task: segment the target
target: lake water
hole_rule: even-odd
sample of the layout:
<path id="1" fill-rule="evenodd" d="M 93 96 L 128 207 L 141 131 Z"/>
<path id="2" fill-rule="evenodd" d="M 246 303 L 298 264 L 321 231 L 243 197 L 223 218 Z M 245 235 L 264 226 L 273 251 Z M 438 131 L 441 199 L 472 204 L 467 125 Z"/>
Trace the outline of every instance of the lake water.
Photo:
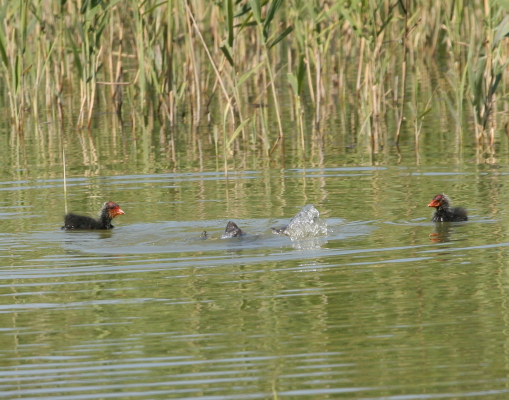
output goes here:
<path id="1" fill-rule="evenodd" d="M 312 153 L 304 163 L 296 152 L 289 152 L 287 162 L 255 156 L 230 158 L 230 174 L 226 180 L 221 158 L 181 151 L 175 164 L 158 145 L 122 136 L 106 139 L 96 132 L 71 132 L 67 138 L 67 204 L 72 211 L 95 216 L 104 201 L 117 201 L 126 214 L 115 219 L 113 231 L 61 231 L 65 206 L 61 149 L 56 136 L 31 134 L 23 141 L 6 133 L 3 154 L 7 160 L 0 174 L 0 398 L 106 399 L 115 398 L 175 399 L 374 399 L 509 398 L 509 277 L 507 260 L 509 245 L 508 161 L 481 163 L 473 150 L 460 158 L 443 142 L 422 147 L 419 160 L 411 145 L 398 156 L 394 149 L 374 159 L 353 150 L 351 155 L 332 147 L 321 159 Z M 270 227 L 285 225 L 305 204 L 314 204 L 328 224 L 328 235 L 300 241 L 272 234 Z M 434 224 L 427 204 L 440 192 L 446 192 L 456 204 L 467 208 L 471 219 L 466 223 Z M 241 238 L 219 239 L 230 219 L 249 235 Z M 205 230 L 211 236 L 204 241 L 200 236 Z"/>

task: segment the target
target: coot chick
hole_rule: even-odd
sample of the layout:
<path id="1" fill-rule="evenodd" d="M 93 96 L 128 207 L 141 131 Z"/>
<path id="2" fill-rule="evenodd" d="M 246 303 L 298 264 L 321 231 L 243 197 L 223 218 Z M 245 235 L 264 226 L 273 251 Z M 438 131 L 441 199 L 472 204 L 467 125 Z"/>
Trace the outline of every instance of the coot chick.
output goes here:
<path id="1" fill-rule="evenodd" d="M 431 220 L 433 222 L 450 222 L 467 221 L 468 219 L 466 210 L 460 207 L 454 207 L 454 208 L 450 206 L 450 199 L 444 194 L 437 194 L 433 199 L 427 206 L 437 208 Z"/>
<path id="2" fill-rule="evenodd" d="M 236 237 L 240 237 L 245 235 L 245 234 L 234 222 L 230 221 L 229 221 L 227 225 L 224 233 L 221 237 L 222 239 Z"/>
<path id="3" fill-rule="evenodd" d="M 78 215 L 71 213 L 66 214 L 64 218 L 64 225 L 61 229 L 65 230 L 80 229 L 110 229 L 114 227 L 111 223 L 112 219 L 119 215 L 125 214 L 118 204 L 111 202 L 105 202 L 101 210 L 98 218 L 93 218 L 91 217 Z"/>

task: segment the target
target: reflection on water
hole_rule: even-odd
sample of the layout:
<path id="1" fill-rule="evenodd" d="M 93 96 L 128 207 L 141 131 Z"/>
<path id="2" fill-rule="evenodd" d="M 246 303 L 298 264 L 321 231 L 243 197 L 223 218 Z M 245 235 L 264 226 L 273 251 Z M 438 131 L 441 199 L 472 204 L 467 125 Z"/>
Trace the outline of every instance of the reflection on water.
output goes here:
<path id="1" fill-rule="evenodd" d="M 95 210 L 105 197 L 118 199 L 126 215 L 109 231 L 61 231 L 64 200 L 59 179 L 16 181 L 3 176 L 0 209 L 0 398 L 94 399 L 99 398 L 194 398 L 198 399 L 291 398 L 506 398 L 508 390 L 506 351 L 509 315 L 507 311 L 508 260 L 509 192 L 500 189 L 504 171 L 465 166 L 441 170 L 434 164 L 429 167 L 337 167 L 309 170 L 261 170 L 232 173 L 228 183 L 219 172 L 140 174 L 75 179 L 69 191 L 69 202 L 81 210 Z M 453 183 L 458 201 L 470 198 L 490 198 L 491 210 L 477 204 L 470 204 L 471 222 L 458 224 L 430 224 L 427 198 Z M 302 239 L 272 234 L 271 226 L 284 226 L 308 203 L 313 203 L 326 225 L 326 235 Z M 219 240 L 229 220 L 234 220 L 247 235 Z"/>
<path id="2" fill-rule="evenodd" d="M 453 231 L 453 228 L 452 223 L 446 223 L 448 222 L 444 223 L 435 223 L 434 231 L 430 235 L 430 240 L 433 242 L 442 243 L 451 241 L 451 235 Z"/>
<path id="3" fill-rule="evenodd" d="M 297 250 L 306 250 L 319 249 L 327 244 L 327 240 L 324 238 L 307 238 L 305 239 L 292 239 L 292 247 Z"/>
<path id="4" fill-rule="evenodd" d="M 467 223 L 465 222 L 433 222 L 434 227 L 433 232 L 429 234 L 431 242 L 440 243 L 449 242 L 452 240 L 459 240 L 453 238 L 457 231 L 461 232 L 462 227 Z"/>

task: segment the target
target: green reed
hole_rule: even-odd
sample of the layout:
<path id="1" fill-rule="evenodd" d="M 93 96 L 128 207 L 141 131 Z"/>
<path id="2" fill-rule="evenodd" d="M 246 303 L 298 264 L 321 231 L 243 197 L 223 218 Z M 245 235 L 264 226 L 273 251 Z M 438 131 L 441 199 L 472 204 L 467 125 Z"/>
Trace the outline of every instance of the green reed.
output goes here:
<path id="1" fill-rule="evenodd" d="M 466 130 L 463 115 L 468 112 L 476 122 L 476 143 L 493 143 L 502 99 L 507 90 L 505 82 L 509 19 L 503 17 L 507 3 L 498 1 L 467 2 L 463 0 L 446 0 L 432 3 L 415 0 L 364 0 L 349 2 L 260 0 L 232 1 L 177 0 L 44 2 L 32 0 L 0 0 L 0 16 L 5 23 L 0 28 L 0 84 L 4 87 L 3 98 L 17 130 L 23 130 L 23 122 L 31 112 L 40 118 L 43 109 L 62 121 L 66 113 L 77 127 L 89 127 L 98 108 L 112 110 L 122 124 L 129 119 L 133 127 L 160 124 L 168 131 L 169 150 L 175 146 L 174 129 L 185 123 L 195 127 L 214 126 L 218 153 L 226 158 L 238 151 L 256 148 L 269 155 L 279 146 L 284 149 L 283 137 L 292 137 L 303 150 L 309 147 L 310 140 L 328 121 L 335 120 L 347 131 L 355 132 L 351 139 L 375 153 L 409 136 L 405 121 L 413 121 L 415 143 L 420 140 L 422 127 L 437 107 L 434 98 L 445 98 L 449 115 L 457 121 L 459 133 Z M 418 72 L 440 82 L 432 93 L 425 94 L 427 106 L 419 108 L 417 99 L 424 93 L 422 84 L 408 77 Z M 280 99 L 289 91 L 297 135 L 289 135 L 284 128 L 286 117 Z M 192 141 L 205 130 L 191 129 L 186 141 Z M 437 71 L 445 66 L 448 70 L 443 81 Z"/>
<path id="2" fill-rule="evenodd" d="M 502 18 L 499 24 L 493 29 L 491 29 L 492 18 L 489 15 L 492 11 L 487 9 L 486 21 L 490 21 L 487 24 L 485 40 L 478 50 L 477 54 L 475 54 L 475 45 L 473 42 L 469 53 L 468 72 L 472 102 L 476 124 L 476 135 L 478 142 L 486 137 L 491 147 L 494 142 L 494 121 L 491 117 L 496 100 L 496 91 L 508 63 L 502 55 L 502 40 L 509 35 L 509 16 L 500 16 L 496 19 Z"/>

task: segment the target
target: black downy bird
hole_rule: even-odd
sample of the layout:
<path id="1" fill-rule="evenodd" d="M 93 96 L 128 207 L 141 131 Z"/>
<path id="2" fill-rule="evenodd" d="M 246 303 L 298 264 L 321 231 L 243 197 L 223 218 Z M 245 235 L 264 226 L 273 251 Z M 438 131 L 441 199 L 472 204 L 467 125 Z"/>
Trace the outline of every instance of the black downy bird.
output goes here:
<path id="1" fill-rule="evenodd" d="M 451 222 L 468 221 L 467 211 L 463 208 L 459 207 L 451 207 L 451 203 L 449 197 L 444 194 L 437 194 L 433 199 L 428 205 L 428 207 L 434 207 L 436 210 L 431 220 L 433 222 Z"/>
<path id="2" fill-rule="evenodd" d="M 245 234 L 233 221 L 229 221 L 227 225 L 224 233 L 221 237 L 222 239 L 226 238 L 239 237 L 246 235 Z"/>
<path id="3" fill-rule="evenodd" d="M 110 229 L 114 227 L 111 223 L 112 219 L 119 215 L 125 214 L 118 204 L 113 202 L 105 202 L 98 217 L 96 218 L 69 213 L 64 216 L 64 225 L 61 229 L 65 230 L 84 229 Z"/>

